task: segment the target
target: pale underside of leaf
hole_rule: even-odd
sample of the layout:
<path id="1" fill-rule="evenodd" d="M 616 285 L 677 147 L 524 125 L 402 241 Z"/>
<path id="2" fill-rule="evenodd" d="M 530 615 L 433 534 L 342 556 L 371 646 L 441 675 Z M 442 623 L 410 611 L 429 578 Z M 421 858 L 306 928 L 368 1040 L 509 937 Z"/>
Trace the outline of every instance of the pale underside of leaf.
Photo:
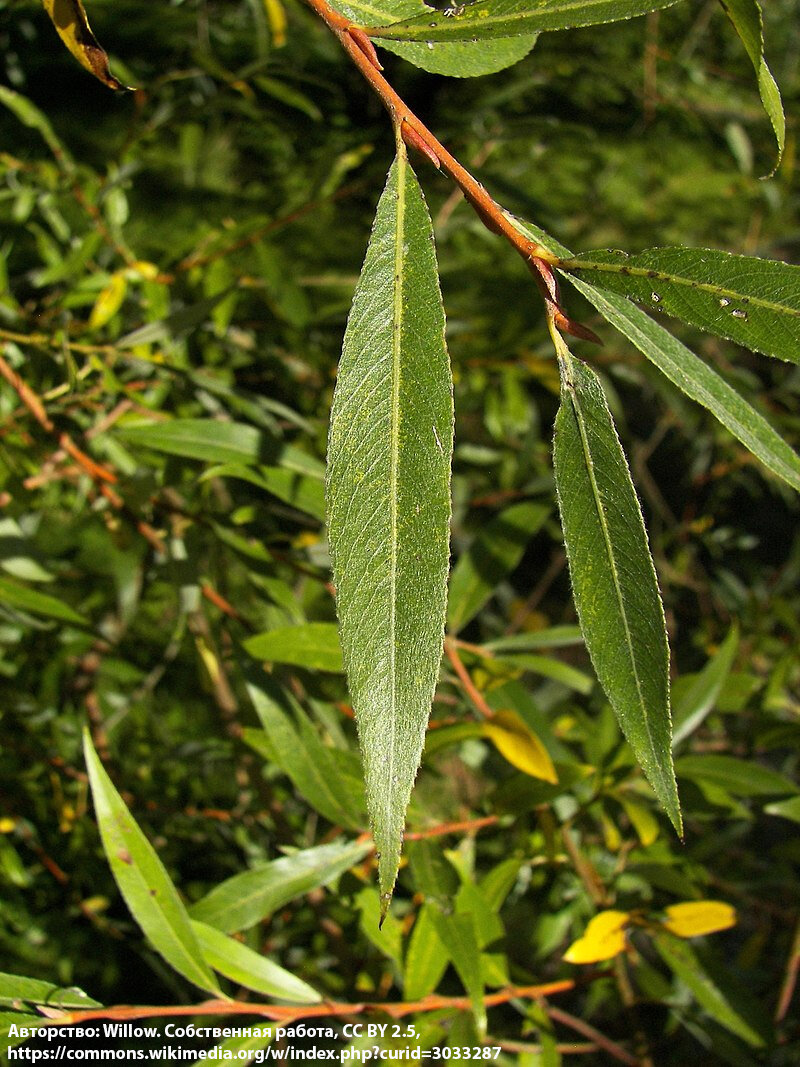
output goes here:
<path id="1" fill-rule="evenodd" d="M 43 4 L 64 44 L 81 65 L 108 87 L 117 90 L 127 88 L 110 72 L 107 55 L 96 39 L 91 29 L 81 0 L 43 0 Z"/>
<path id="2" fill-rule="evenodd" d="M 439 12 L 433 11 L 395 24 L 368 27 L 369 36 L 401 41 L 444 42 L 486 40 L 535 33 L 546 30 L 559 30 L 623 20 L 672 6 L 680 0 L 478 0 L 478 2 Z"/>
<path id="3" fill-rule="evenodd" d="M 671 754 L 667 637 L 663 609 L 642 516 L 622 449 L 597 375 L 565 350 L 560 356 L 562 376 L 562 401 L 556 420 L 554 459 L 556 485 L 575 600 L 588 651 L 602 685 L 639 762 L 676 829 L 680 832 L 681 820 Z"/>
<path id="4" fill-rule="evenodd" d="M 343 655 L 363 755 L 368 807 L 378 853 L 382 908 L 386 910 L 397 873 L 406 809 L 419 763 L 442 652 L 449 554 L 450 478 L 453 426 L 452 386 L 444 336 L 444 321 L 430 218 L 414 173 L 400 150 L 379 203 L 368 251 L 348 322 L 330 424 L 327 491 L 330 542 Z"/>

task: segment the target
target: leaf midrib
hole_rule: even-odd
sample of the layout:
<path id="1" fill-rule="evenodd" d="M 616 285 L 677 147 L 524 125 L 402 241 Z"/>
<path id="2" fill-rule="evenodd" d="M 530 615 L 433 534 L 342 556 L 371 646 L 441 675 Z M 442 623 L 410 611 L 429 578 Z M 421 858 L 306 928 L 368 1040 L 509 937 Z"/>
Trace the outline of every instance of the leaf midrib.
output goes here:
<path id="1" fill-rule="evenodd" d="M 771 311 L 800 318 L 800 309 L 709 282 L 699 281 L 686 276 L 652 268 L 631 266 L 624 262 L 618 264 L 582 259 L 567 258 L 559 261 L 558 268 L 568 272 L 587 271 L 610 273 L 647 279 L 654 282 L 662 281 L 738 301 L 751 307 L 755 306 Z"/>
<path id="2" fill-rule="evenodd" d="M 451 20 L 439 21 L 434 28 L 450 23 L 454 28 L 468 24 L 477 24 L 484 28 L 509 25 L 529 19 L 532 14 L 555 15 L 575 10 L 585 11 L 602 4 L 606 4 L 608 0 L 566 0 L 558 7 L 550 10 L 544 9 L 540 12 L 528 10 L 478 18 L 474 8 L 468 10 L 465 15 L 455 17 Z M 398 29 L 405 23 L 409 24 L 409 29 L 416 29 L 418 20 L 431 17 L 421 14 L 409 19 L 403 19 L 387 26 L 366 28 L 370 36 L 382 36 L 379 30 Z M 517 31 L 512 30 L 507 36 L 515 36 Z M 420 35 L 424 36 L 424 27 L 420 27 Z M 476 7 L 486 6 L 480 4 Z"/>
<path id="3" fill-rule="evenodd" d="M 406 174 L 407 160 L 404 145 L 398 143 L 397 174 L 398 179 L 394 255 L 393 289 L 390 445 L 390 608 L 389 612 L 391 712 L 392 728 L 390 732 L 387 766 L 388 775 L 385 810 L 385 826 L 391 826 L 392 802 L 395 771 L 394 767 L 397 713 L 397 682 L 396 653 L 398 556 L 397 547 L 398 513 L 400 393 L 404 272 L 404 235 L 406 204 Z"/>
<path id="4" fill-rule="evenodd" d="M 654 765 L 659 766 L 655 745 L 650 726 L 634 649 L 618 574 L 616 560 L 596 478 L 585 423 L 571 377 L 570 368 L 567 367 L 565 377 L 570 393 L 570 398 L 578 427 L 590 482 L 594 503 L 599 520 L 618 603 L 638 698 L 643 713 L 642 718 L 645 728 Z"/>

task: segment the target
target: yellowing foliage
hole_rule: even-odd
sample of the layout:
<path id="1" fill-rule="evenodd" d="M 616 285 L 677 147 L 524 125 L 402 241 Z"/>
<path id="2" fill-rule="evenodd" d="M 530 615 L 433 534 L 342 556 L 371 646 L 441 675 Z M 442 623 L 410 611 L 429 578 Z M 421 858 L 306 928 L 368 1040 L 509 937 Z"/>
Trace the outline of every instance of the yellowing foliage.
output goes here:
<path id="1" fill-rule="evenodd" d="M 666 919 L 663 923 L 664 928 L 681 938 L 689 938 L 720 931 L 734 926 L 737 921 L 736 911 L 732 906 L 724 902 L 709 900 L 700 900 L 675 904 L 665 909 Z"/>
<path id="2" fill-rule="evenodd" d="M 549 754 L 540 739 L 525 723 L 517 713 L 511 710 L 501 710 L 482 724 L 482 732 L 495 746 L 504 758 L 516 768 L 531 776 L 556 785 L 559 779 Z"/>
<path id="3" fill-rule="evenodd" d="M 631 919 L 630 913 L 616 910 L 607 910 L 597 914 L 590 922 L 583 936 L 571 944 L 563 958 L 567 962 L 577 964 L 588 964 L 610 959 L 625 950 L 625 930 Z"/>
<path id="4" fill-rule="evenodd" d="M 91 29 L 81 0 L 43 0 L 45 9 L 53 22 L 60 37 L 74 57 L 80 62 L 82 66 L 110 88 L 117 90 L 126 88 L 109 70 L 108 57 L 94 36 Z"/>

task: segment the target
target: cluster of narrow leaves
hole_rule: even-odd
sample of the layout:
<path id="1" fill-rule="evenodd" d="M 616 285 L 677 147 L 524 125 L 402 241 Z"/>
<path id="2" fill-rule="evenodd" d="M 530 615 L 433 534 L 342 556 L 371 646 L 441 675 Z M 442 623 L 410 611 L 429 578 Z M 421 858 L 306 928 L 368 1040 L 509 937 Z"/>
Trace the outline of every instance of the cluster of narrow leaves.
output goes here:
<path id="1" fill-rule="evenodd" d="M 441 341 L 443 315 L 431 246 L 432 234 L 419 189 L 401 147 L 383 195 L 348 326 L 331 422 L 328 481 L 329 532 L 345 661 L 361 739 L 370 815 L 381 860 L 380 881 L 385 910 L 396 878 L 405 809 L 418 763 L 441 651 L 448 544 L 446 491 L 451 442 L 448 411 L 450 382 Z M 677 831 L 682 829 L 671 751 L 668 643 L 663 609 L 640 506 L 600 381 L 556 336 L 563 397 L 555 428 L 554 463 L 558 498 L 577 611 L 592 663 L 639 762 Z M 800 268 L 703 249 L 655 249 L 636 255 L 606 250 L 574 257 L 532 227 L 518 226 L 559 258 L 559 269 L 682 390 L 709 409 L 778 476 L 800 489 L 800 459 L 763 418 L 715 372 L 639 308 L 637 302 L 766 354 L 797 362 L 800 351 Z M 489 42 L 517 40 L 527 34 L 614 21 L 671 6 L 674 0 L 548 0 L 532 5 L 521 0 L 480 0 L 432 15 L 429 10 L 365 31 L 379 43 L 486 47 Z M 782 151 L 784 114 L 763 56 L 760 11 L 756 2 L 724 4 L 758 69 L 760 87 Z M 396 16 L 410 14 L 403 5 L 390 10 Z M 346 14 L 356 18 L 359 5 L 350 5 Z"/>
<path id="2" fill-rule="evenodd" d="M 385 915 L 398 869 L 405 813 L 418 766 L 442 652 L 449 552 L 449 474 L 452 451 L 452 391 L 430 217 L 401 141 L 379 208 L 348 325 L 331 419 L 327 487 L 328 519 L 343 655 L 361 739 L 368 807 L 378 850 L 382 908 Z M 598 377 L 555 336 L 563 392 L 553 445 L 556 485 L 578 616 L 595 669 L 639 762 L 677 830 L 682 826 L 672 763 L 667 634 L 658 586 L 635 489 Z M 700 249 L 663 248 L 632 255 L 606 249 L 574 257 L 526 223 L 517 224 L 558 258 L 560 271 L 679 388 L 708 409 L 775 474 L 800 489 L 800 459 L 748 402 L 636 304 L 670 315 L 760 352 L 797 363 L 800 349 L 800 268 Z M 516 61 L 530 50 L 540 32 L 612 22 L 672 7 L 681 0 L 483 0 L 435 12 L 417 0 L 386 0 L 368 6 L 355 1 L 333 5 L 374 39 L 428 70 L 463 76 L 487 73 Z M 757 0 L 720 0 L 754 64 L 762 99 L 775 133 L 780 159 L 786 131 L 780 96 L 765 60 L 761 13 Z M 112 88 L 120 87 L 92 33 L 80 0 L 44 0 L 60 34 L 81 63 Z"/>

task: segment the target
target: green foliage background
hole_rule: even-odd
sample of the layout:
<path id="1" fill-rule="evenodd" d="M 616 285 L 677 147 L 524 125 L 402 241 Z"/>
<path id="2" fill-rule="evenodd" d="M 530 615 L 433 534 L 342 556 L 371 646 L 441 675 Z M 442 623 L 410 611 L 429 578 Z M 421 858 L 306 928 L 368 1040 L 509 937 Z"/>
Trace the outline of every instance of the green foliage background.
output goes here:
<path id="1" fill-rule="evenodd" d="M 0 214 L 5 275 L 0 275 L 0 326 L 6 358 L 47 403 L 52 420 L 118 474 L 122 511 L 108 504 L 3 385 L 0 448 L 0 670 L 3 686 L 0 773 L 8 822 L 0 839 L 0 970 L 82 987 L 104 1003 L 170 1003 L 197 995 L 143 942 L 117 892 L 89 812 L 79 733 L 88 712 L 106 766 L 188 902 L 197 901 L 221 880 L 291 849 L 321 844 L 360 821 L 333 820 L 289 767 L 314 749 L 311 742 L 280 752 L 260 727 L 246 683 L 263 688 L 265 675 L 242 642 L 269 629 L 335 620 L 322 522 L 322 475 L 330 404 L 343 328 L 394 141 L 382 110 L 343 59 L 337 44 L 300 4 L 288 5 L 288 43 L 275 47 L 261 2 L 93 0 L 92 25 L 135 94 L 112 94 L 86 76 L 61 47 L 39 3 L 0 2 L 2 77 L 52 123 L 52 146 L 5 108 L 0 113 Z M 560 956 L 597 909 L 564 849 L 559 828 L 566 823 L 617 907 L 653 912 L 693 896 L 727 900 L 740 910 L 738 927 L 692 948 L 731 1006 L 763 1036 L 763 1049 L 694 998 L 642 935 L 633 968 L 641 1024 L 661 1062 L 795 1063 L 800 1043 L 792 1017 L 770 1025 L 798 923 L 798 787 L 760 779 L 758 766 L 797 780 L 800 698 L 797 499 L 606 327 L 604 348 L 582 352 L 603 377 L 646 514 L 671 632 L 676 707 L 692 708 L 692 683 L 736 621 L 741 639 L 709 716 L 676 751 L 687 839 L 680 845 L 652 801 L 597 685 L 562 670 L 592 671 L 579 643 L 546 653 L 556 665 L 466 658 L 490 705 L 515 708 L 544 741 L 560 770 L 559 788 L 517 773 L 485 740 L 456 731 L 429 747 L 411 804 L 409 830 L 499 813 L 500 822 L 477 835 L 436 838 L 463 881 L 459 905 L 514 857 L 498 925 L 487 926 L 484 978 L 490 987 L 573 975 Z M 800 82 L 796 0 L 771 0 L 764 13 L 768 56 L 790 116 L 786 160 L 775 178 L 761 182 L 775 151 L 747 57 L 717 4 L 689 4 L 631 23 L 542 36 L 530 57 L 501 74 L 474 80 L 438 79 L 385 54 L 389 80 L 509 210 L 534 220 L 575 250 L 688 243 L 797 262 L 800 236 L 796 143 Z M 553 507 L 550 442 L 559 386 L 543 315 L 525 270 L 423 161 L 417 165 L 434 220 L 456 387 L 453 551 L 457 559 L 496 512 L 526 497 Z M 402 997 L 409 926 L 429 888 L 413 853 L 400 878 L 395 918 L 377 935 L 375 877 L 368 863 L 280 909 L 246 934 L 247 942 L 336 1000 Z M 554 509 L 461 636 L 474 643 L 575 622 Z M 301 701 L 300 735 L 323 739 L 344 782 L 357 779 L 357 752 L 342 674 L 280 664 L 268 679 L 278 702 Z M 800 421 L 800 371 L 679 326 L 675 329 L 796 443 Z M 614 981 L 601 981 L 558 1002 L 621 1041 L 632 1028 Z M 490 1014 L 489 1034 L 547 1042 L 536 1011 L 507 1006 Z M 126 260 L 156 264 L 157 278 L 131 268 L 120 307 L 105 323 L 91 325 L 92 308 Z M 473 714 L 445 664 L 433 719 L 469 720 Z M 621 801 L 639 803 L 660 826 L 656 842 L 643 846 Z M 13 599 L 18 586 L 55 598 L 87 620 L 85 627 L 53 617 L 53 604 Z M 169 438 L 169 419 L 197 420 L 189 444 Z M 452 1013 L 453 1041 L 471 1041 L 469 1016 Z M 136 525 L 144 520 L 160 534 L 166 551 L 158 555 Z M 570 313 L 597 327 L 591 308 L 570 293 Z M 462 981 L 450 968 L 436 988 L 457 995 Z M 209 586 L 236 610 L 233 619 L 203 593 Z M 788 798 L 791 821 L 766 809 Z M 705 762 L 706 756 L 735 757 L 749 766 Z"/>

